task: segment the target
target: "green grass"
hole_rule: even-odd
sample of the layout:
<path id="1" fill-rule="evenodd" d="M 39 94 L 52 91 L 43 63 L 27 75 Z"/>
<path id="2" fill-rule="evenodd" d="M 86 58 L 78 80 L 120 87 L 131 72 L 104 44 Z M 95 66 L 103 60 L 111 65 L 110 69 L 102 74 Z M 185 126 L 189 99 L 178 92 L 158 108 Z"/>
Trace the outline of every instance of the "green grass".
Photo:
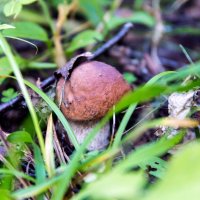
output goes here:
<path id="1" fill-rule="evenodd" d="M 0 154 L 0 199 L 5 200 L 25 199 L 30 198 L 41 200 L 45 199 L 54 200 L 70 199 L 77 200 L 97 200 L 101 199 L 110 200 L 116 199 L 127 200 L 167 200 L 171 199 L 182 200 L 199 200 L 200 192 L 200 148 L 199 139 L 182 143 L 183 139 L 188 130 L 192 131 L 194 127 L 198 128 L 199 122 L 190 119 L 191 114 L 199 111 L 199 105 L 193 108 L 187 119 L 180 120 L 167 118 L 156 118 L 157 111 L 160 105 L 167 99 L 169 95 L 175 92 L 185 92 L 199 89 L 200 62 L 193 59 L 181 44 L 180 47 L 190 64 L 175 71 L 166 71 L 158 74 L 150 79 L 146 84 L 137 86 L 134 90 L 123 97 L 115 106 L 115 114 L 123 115 L 121 121 L 117 121 L 115 135 L 108 148 L 100 151 L 87 152 L 87 148 L 100 129 L 113 118 L 113 108 L 106 115 L 88 135 L 80 146 L 69 123 L 55 102 L 44 92 L 28 80 L 24 80 L 21 71 L 33 69 L 37 71 L 56 68 L 58 59 L 55 54 L 55 48 L 59 44 L 55 44 L 53 38 L 57 32 L 58 25 L 62 25 L 60 39 L 63 52 L 67 52 L 68 59 L 74 56 L 80 48 L 95 49 L 99 42 L 97 35 L 101 37 L 101 42 L 113 35 L 118 25 L 130 20 L 148 27 L 144 32 L 150 35 L 150 31 L 155 27 L 157 21 L 143 6 L 146 2 L 142 0 L 136 0 L 134 5 L 130 5 L 135 8 L 129 18 L 116 17 L 115 12 L 120 8 L 120 1 L 76 0 L 63 5 L 56 1 L 46 2 L 42 0 L 35 1 L 15 1 L 9 2 L 3 0 L 0 4 L 0 23 L 4 25 L 0 27 L 0 73 L 1 83 L 6 80 L 12 79 L 16 81 L 26 102 L 31 119 L 28 123 L 29 128 L 33 127 L 34 134 L 19 126 L 18 130 L 9 134 L 8 138 L 0 128 L 0 147 L 6 148 L 6 155 Z M 55 125 L 56 120 L 60 121 L 74 149 L 72 155 L 65 155 L 62 147 L 60 154 L 65 158 L 63 162 L 56 151 L 60 144 L 55 147 L 55 134 L 61 144 L 61 138 L 57 135 Z M 49 108 L 50 112 L 46 123 L 42 126 L 40 115 L 36 111 L 29 94 L 28 89 L 33 90 Z M 35 47 L 37 51 L 30 55 L 28 59 L 9 44 L 9 38 L 16 39 L 20 42 L 30 44 Z M 137 140 L 150 132 L 155 131 L 161 127 L 168 127 L 167 133 L 153 141 L 135 146 Z M 138 114 L 137 106 L 144 103 L 148 103 L 150 108 L 146 114 L 128 130 L 128 124 L 133 121 L 132 117 Z M 62 8 L 70 8 L 69 13 L 70 18 L 65 19 L 64 23 L 58 20 L 57 15 L 62 18 Z M 10 100 L 15 94 L 14 88 L 2 92 L 5 101 Z M 178 134 L 171 138 L 167 137 L 169 131 L 178 126 Z M 176 34 L 187 33 L 193 27 L 180 28 L 181 32 Z M 31 39 L 42 42 L 42 52 Z M 28 164 L 31 159 L 35 172 L 30 173 Z M 150 113 L 154 115 L 150 120 L 145 116 Z M 6 17 L 2 12 L 6 4 Z M 13 19 L 12 12 L 18 19 Z M 81 17 L 81 21 L 77 20 L 76 16 Z M 34 3 L 32 8 L 29 4 Z M 133 29 L 134 34 L 138 31 Z M 175 33 L 176 29 L 170 31 Z M 35 8 L 39 8 L 36 13 Z"/>
<path id="2" fill-rule="evenodd" d="M 106 167 L 108 160 L 112 161 L 117 154 L 120 151 L 122 143 L 124 145 L 128 142 L 135 140 L 147 129 L 155 127 L 159 125 L 167 125 L 172 126 L 174 125 L 169 123 L 164 119 L 160 119 L 150 122 L 143 123 L 127 134 L 125 138 L 122 141 L 121 139 L 123 132 L 129 120 L 131 115 L 135 108 L 135 103 L 138 103 L 149 100 L 159 95 L 164 94 L 168 94 L 177 90 L 190 89 L 196 85 L 196 83 L 194 84 L 189 83 L 184 86 L 173 84 L 168 88 L 162 84 L 163 85 L 159 85 L 159 82 L 163 83 L 163 79 L 171 80 L 177 79 L 177 76 L 169 79 L 166 73 L 162 75 L 164 76 L 158 75 L 159 79 L 154 78 L 158 84 L 148 84 L 142 87 L 137 89 L 131 93 L 121 100 L 116 106 L 116 110 L 118 112 L 127 107 L 130 106 L 127 111 L 121 123 L 115 139 L 113 145 L 113 147 L 90 158 L 89 166 L 86 162 L 84 165 L 84 169 L 88 174 L 94 162 L 94 167 L 99 165 L 95 160 L 102 159 L 106 153 L 107 155 L 104 164 Z M 78 147 L 71 157 L 70 162 L 66 165 L 63 166 L 61 174 L 58 172 L 59 168 L 55 168 L 53 173 L 50 178 L 44 176 L 46 175 L 42 171 L 44 179 L 40 179 L 40 182 L 36 182 L 35 186 L 31 186 L 27 188 L 23 189 L 18 189 L 17 191 L 13 192 L 12 197 L 19 199 L 27 198 L 32 196 L 39 195 L 48 190 L 53 189 L 52 198 L 50 199 L 62 199 L 68 187 L 69 190 L 70 183 L 77 173 L 79 169 L 81 169 L 82 162 L 90 155 L 85 153 L 87 146 L 97 133 L 100 128 L 112 117 L 112 112 L 109 112 L 106 116 L 88 136 L 85 141 L 82 145 Z M 34 85 L 27 81 L 23 82 L 32 89 L 42 97 L 47 103 L 55 113 L 61 121 L 66 129 L 72 141 L 74 136 L 69 134 L 73 134 L 71 133 L 66 120 L 56 105 L 45 93 L 40 90 Z M 156 150 L 155 154 L 150 155 L 146 155 L 146 152 L 140 154 L 140 159 L 148 161 L 153 156 L 161 155 L 169 149 L 168 145 L 162 144 L 163 148 L 159 148 L 155 145 L 158 143 L 151 143 L 151 147 Z M 141 161 L 140 162 L 134 159 L 128 157 L 120 161 L 119 161 L 117 165 L 119 169 L 124 169 L 123 166 L 128 166 L 133 167 L 139 165 Z M 190 68 L 190 65 L 179 72 L 179 78 L 185 79 L 185 72 Z M 177 143 L 177 141 L 176 138 L 171 141 L 164 138 L 160 141 L 165 141 L 173 146 Z M 105 173 L 105 177 L 107 173 L 114 177 L 112 167 L 109 167 L 100 177 Z M 81 191 L 80 195 L 84 194 L 88 194 L 88 189 Z M 200 70 L 194 64 L 192 67 L 197 72 Z M 40 164 L 42 157 L 36 159 Z M 150 90 L 154 90 L 154 93 L 146 93 Z M 134 181 L 134 176 L 138 177 L 134 173 L 130 176 L 133 176 L 133 183 Z M 144 149 L 148 147 L 150 145 L 144 145 Z M 104 188 L 102 183 L 101 191 Z M 140 97 L 145 95 L 145 99 Z M 134 150 L 131 155 L 135 155 Z M 142 177 L 138 178 L 144 179 L 143 175 Z M 90 187 L 90 183 L 86 188 Z M 120 176 L 119 179 L 120 179 L 124 176 Z M 119 172 L 123 174 L 126 172 Z M 44 170 L 44 166 L 41 168 Z M 144 180 L 141 182 L 144 184 Z M 175 143 L 173 142 L 175 139 Z M 161 146 L 159 142 L 158 144 Z M 108 181 L 106 177 L 106 181 Z M 132 193 L 129 194 L 133 195 Z"/>
<path id="3" fill-rule="evenodd" d="M 3 51 L 7 57 L 18 82 L 19 85 L 22 93 L 24 97 L 31 115 L 35 129 L 38 139 L 40 145 L 41 151 L 44 157 L 44 141 L 37 116 L 35 111 L 30 97 L 24 83 L 21 72 L 20 73 L 19 67 L 11 51 L 11 49 L 4 37 L 3 37 L 1 33 L 0 34 L 0 45 L 3 50 Z"/>

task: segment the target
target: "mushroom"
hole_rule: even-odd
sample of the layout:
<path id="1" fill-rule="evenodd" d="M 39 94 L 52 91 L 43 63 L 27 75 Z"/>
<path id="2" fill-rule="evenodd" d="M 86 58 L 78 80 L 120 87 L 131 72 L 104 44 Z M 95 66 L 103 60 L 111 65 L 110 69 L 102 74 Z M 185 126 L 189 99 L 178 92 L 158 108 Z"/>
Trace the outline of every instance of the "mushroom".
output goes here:
<path id="1" fill-rule="evenodd" d="M 68 120 L 76 136 L 78 143 L 81 144 L 84 140 L 87 135 L 96 125 L 103 116 L 119 101 L 121 97 L 131 89 L 128 83 L 126 83 L 121 74 L 113 67 L 104 63 L 95 61 L 89 61 L 80 65 L 73 70 L 69 79 L 66 83 L 62 76 L 58 81 L 56 89 L 57 101 L 60 102 L 60 99 L 63 98 L 60 106 L 61 110 L 65 116 Z M 108 122 L 98 133 L 91 143 L 88 147 L 88 150 L 100 150 L 105 148 L 109 144 L 110 126 Z M 62 85 L 65 84 L 65 87 Z M 63 87 L 64 91 L 62 92 Z"/>

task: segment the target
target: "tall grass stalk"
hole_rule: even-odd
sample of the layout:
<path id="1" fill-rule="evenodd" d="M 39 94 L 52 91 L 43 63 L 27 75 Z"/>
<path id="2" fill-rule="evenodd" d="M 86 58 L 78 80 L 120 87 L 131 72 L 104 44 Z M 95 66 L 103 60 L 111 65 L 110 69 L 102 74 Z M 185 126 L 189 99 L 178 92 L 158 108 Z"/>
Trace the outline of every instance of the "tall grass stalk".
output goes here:
<path id="1" fill-rule="evenodd" d="M 15 75 L 19 85 L 22 93 L 27 104 L 34 126 L 38 139 L 42 154 L 45 156 L 45 149 L 43 136 L 40 128 L 38 119 L 35 111 L 30 97 L 27 89 L 24 83 L 22 75 L 19 69 L 19 67 L 13 55 L 10 47 L 8 43 L 1 33 L 0 34 L 0 45 L 3 50 L 3 51 L 7 57 L 11 67 Z"/>

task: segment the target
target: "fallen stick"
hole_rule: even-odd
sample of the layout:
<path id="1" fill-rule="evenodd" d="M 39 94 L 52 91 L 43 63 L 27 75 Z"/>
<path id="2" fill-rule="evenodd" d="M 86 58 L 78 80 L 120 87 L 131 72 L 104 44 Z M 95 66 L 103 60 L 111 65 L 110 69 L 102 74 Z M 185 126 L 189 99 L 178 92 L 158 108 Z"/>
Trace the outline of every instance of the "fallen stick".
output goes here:
<path id="1" fill-rule="evenodd" d="M 104 53 L 110 48 L 121 40 L 128 32 L 133 26 L 132 23 L 127 23 L 123 25 L 123 26 L 120 30 L 116 35 L 106 42 L 99 48 L 98 48 L 88 60 L 93 60 L 95 59 Z M 20 93 L 19 95 L 8 102 L 0 104 L 0 113 L 3 113 L 13 108 L 17 105 L 19 105 L 22 107 L 26 108 L 26 104 L 22 95 Z M 56 77 L 53 75 L 42 81 L 40 85 L 40 89 L 44 90 L 47 88 L 56 81 Z"/>

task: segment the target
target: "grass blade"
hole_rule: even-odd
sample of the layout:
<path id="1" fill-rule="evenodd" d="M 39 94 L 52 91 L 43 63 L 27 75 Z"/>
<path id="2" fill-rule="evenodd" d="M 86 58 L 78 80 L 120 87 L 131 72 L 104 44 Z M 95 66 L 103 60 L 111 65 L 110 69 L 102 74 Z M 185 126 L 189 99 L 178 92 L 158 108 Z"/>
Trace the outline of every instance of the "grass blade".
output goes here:
<path id="1" fill-rule="evenodd" d="M 21 90 L 27 104 L 35 129 L 38 139 L 42 154 L 43 154 L 44 157 L 44 141 L 42 133 L 40 128 L 38 119 L 29 95 L 26 87 L 24 83 L 22 75 L 19 69 L 19 67 L 14 57 L 10 48 L 10 47 L 5 39 L 0 32 L 0 45 L 2 48 L 9 61 L 10 64 L 15 75 Z"/>
<path id="2" fill-rule="evenodd" d="M 46 167 L 49 177 L 52 177 L 55 172 L 54 154 L 53 147 L 53 121 L 52 114 L 51 114 L 48 121 L 46 134 L 45 145 L 45 161 Z"/>
<path id="3" fill-rule="evenodd" d="M 127 109 L 126 113 L 123 118 L 121 122 L 115 137 L 112 148 L 116 148 L 119 147 L 123 133 L 127 125 L 129 120 L 137 105 L 138 104 L 134 104 L 132 105 Z"/>
<path id="4" fill-rule="evenodd" d="M 79 149 L 79 145 L 75 136 L 72 129 L 71 128 L 65 117 L 58 107 L 46 94 L 33 84 L 31 82 L 24 80 L 26 81 L 24 81 L 27 86 L 28 86 L 38 94 L 47 103 L 57 116 L 67 132 L 68 136 L 69 136 L 70 140 L 74 146 L 76 148 L 74 149 Z"/>

